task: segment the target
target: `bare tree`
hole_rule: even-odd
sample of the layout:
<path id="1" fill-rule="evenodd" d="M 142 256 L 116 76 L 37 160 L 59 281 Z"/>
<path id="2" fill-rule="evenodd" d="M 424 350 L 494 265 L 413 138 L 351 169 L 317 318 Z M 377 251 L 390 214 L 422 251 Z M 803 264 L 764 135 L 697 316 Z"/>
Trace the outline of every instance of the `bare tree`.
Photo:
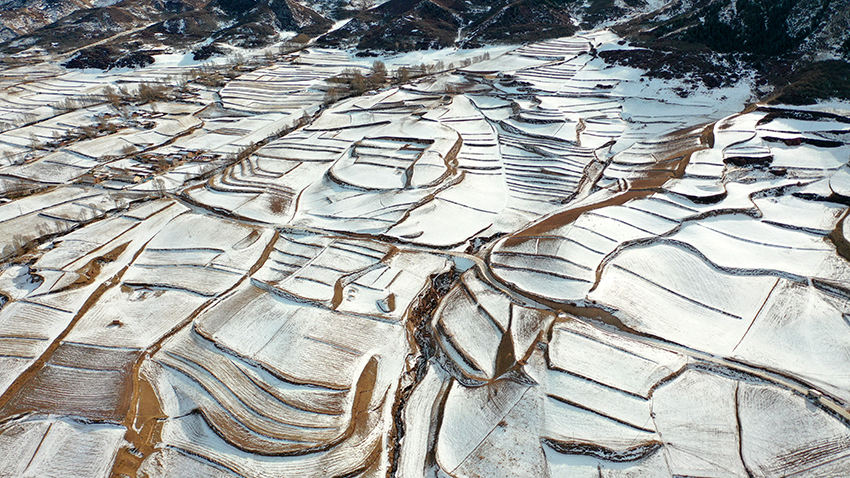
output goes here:
<path id="1" fill-rule="evenodd" d="M 372 66 L 370 78 L 374 86 L 378 86 L 382 85 L 386 82 L 387 76 L 387 70 L 385 64 L 381 61 L 375 61 Z"/>

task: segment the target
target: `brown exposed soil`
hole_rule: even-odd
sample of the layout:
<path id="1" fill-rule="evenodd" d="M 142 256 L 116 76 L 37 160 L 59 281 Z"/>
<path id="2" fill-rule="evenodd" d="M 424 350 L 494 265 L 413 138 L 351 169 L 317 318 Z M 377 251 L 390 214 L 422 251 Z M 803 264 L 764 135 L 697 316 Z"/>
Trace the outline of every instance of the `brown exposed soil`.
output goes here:
<path id="1" fill-rule="evenodd" d="M 66 288 L 71 290 L 80 288 L 90 284 L 95 280 L 100 273 L 103 264 L 115 261 L 126 249 L 131 243 L 127 242 L 102 255 L 94 258 L 75 272 L 79 274 L 79 278 Z"/>
<path id="2" fill-rule="evenodd" d="M 101 284 L 89 297 L 79 311 L 73 318 L 68 326 L 53 342 L 42 355 L 38 358 L 22 373 L 17 378 L 0 397 L 0 420 L 4 420 L 9 418 L 20 412 L 12 401 L 17 395 L 27 387 L 30 386 L 47 363 L 50 358 L 59 347 L 64 339 L 82 317 L 99 299 L 104 292 L 117 283 L 117 278 L 114 283 L 111 281 Z"/>
<path id="3" fill-rule="evenodd" d="M 844 235 L 843 230 L 844 223 L 847 219 L 849 213 L 845 213 L 827 237 L 834 245 L 838 254 L 846 260 L 850 260 L 850 243 Z"/>
<path id="4" fill-rule="evenodd" d="M 692 142 L 689 146 L 673 148 L 657 159 L 652 169 L 648 170 L 643 178 L 626 180 L 626 190 L 604 200 L 585 206 L 570 209 L 554 214 L 507 238 L 499 247 L 508 248 L 519 245 L 525 241 L 549 234 L 554 230 L 577 220 L 580 215 L 586 212 L 609 206 L 621 205 L 633 199 L 649 196 L 660 190 L 669 179 L 681 178 L 692 154 L 701 149 L 711 148 L 714 143 L 713 124 L 709 124 L 699 131 L 699 147 L 694 147 Z M 562 311 L 574 316 L 601 322 L 631 333 L 636 333 L 608 311 L 599 307 L 560 303 L 524 292 L 522 294 L 554 310 Z M 673 144 L 678 144 L 678 140 L 685 139 L 694 135 L 696 130 L 688 129 L 670 135 Z M 684 146 L 690 143 L 684 142 Z M 488 254 L 487 263 L 490 259 Z"/>
<path id="5" fill-rule="evenodd" d="M 710 131 L 713 125 L 708 125 L 700 133 L 700 146 L 667 151 L 665 155 L 657 159 L 654 168 L 647 171 L 643 178 L 626 180 L 626 190 L 603 201 L 553 214 L 525 229 L 508 237 L 501 247 L 511 247 L 517 245 L 531 237 L 535 237 L 546 234 L 565 225 L 574 222 L 582 213 L 604 207 L 623 204 L 633 199 L 647 196 L 657 192 L 669 179 L 681 178 L 692 154 L 699 150 L 709 148 L 714 144 L 713 132 Z M 685 139 L 686 135 L 693 134 L 693 130 L 689 130 L 671 135 L 671 139 Z"/>
<path id="6" fill-rule="evenodd" d="M 126 428 L 125 439 L 130 443 L 130 447 L 123 447 L 119 450 L 113 465 L 111 476 L 116 477 L 128 477 L 135 478 L 139 467 L 144 459 L 155 451 L 155 447 L 161 440 L 160 435 L 165 415 L 162 411 L 155 393 L 150 384 L 139 376 L 139 368 L 143 360 L 139 360 L 133 370 L 134 390 L 132 399 L 133 403 L 123 423 Z"/>
<path id="7" fill-rule="evenodd" d="M 400 443 L 405 433 L 405 425 L 403 416 L 405 404 L 415 389 L 417 384 L 424 379 L 430 359 L 435 356 L 437 349 L 436 341 L 433 335 L 433 331 L 429 325 L 434 313 L 439 305 L 441 300 L 458 280 L 460 276 L 459 270 L 452 270 L 431 278 L 429 282 L 429 286 L 412 304 L 406 316 L 406 322 L 408 342 L 412 353 L 408 359 L 408 367 L 401 379 L 402 386 L 398 389 L 393 406 L 393 424 L 389 438 L 390 468 L 387 476 L 396 476 L 401 449 Z"/>

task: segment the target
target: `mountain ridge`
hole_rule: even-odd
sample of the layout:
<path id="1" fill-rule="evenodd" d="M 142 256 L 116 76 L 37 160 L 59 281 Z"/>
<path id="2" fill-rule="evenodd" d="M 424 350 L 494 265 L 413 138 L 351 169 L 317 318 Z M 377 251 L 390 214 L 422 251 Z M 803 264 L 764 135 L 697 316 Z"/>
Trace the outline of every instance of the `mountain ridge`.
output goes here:
<path id="1" fill-rule="evenodd" d="M 34 47 L 60 54 L 76 53 L 69 66 L 85 67 L 141 66 L 152 60 L 146 52 L 164 48 L 195 51 L 197 60 L 225 52 L 227 47 L 252 48 L 266 47 L 297 34 L 300 43 L 310 42 L 318 46 L 358 50 L 360 55 L 445 48 L 473 48 L 496 43 L 519 44 L 564 36 L 606 26 L 642 51 L 610 51 L 600 53 L 609 63 L 640 67 L 650 76 L 688 79 L 713 87 L 738 81 L 737 71 L 744 69 L 757 71 L 761 94 L 770 95 L 796 81 L 817 82 L 796 87 L 797 91 L 819 91 L 844 97 L 841 80 L 850 52 L 850 32 L 844 26 L 850 23 L 850 0 L 592 0 L 584 3 L 576 0 L 364 0 L 360 1 L 332 0 L 134 0 L 92 2 L 85 0 L 13 0 L 0 3 L 0 17 L 6 25 L 0 28 L 0 53 L 17 54 Z M 69 14 L 17 37 L 8 23 L 25 8 L 45 9 L 44 5 L 54 5 L 43 14 L 52 19 L 71 9 Z M 800 70 L 809 72 L 792 80 L 791 73 Z M 86 49 L 95 42 L 98 48 Z"/>

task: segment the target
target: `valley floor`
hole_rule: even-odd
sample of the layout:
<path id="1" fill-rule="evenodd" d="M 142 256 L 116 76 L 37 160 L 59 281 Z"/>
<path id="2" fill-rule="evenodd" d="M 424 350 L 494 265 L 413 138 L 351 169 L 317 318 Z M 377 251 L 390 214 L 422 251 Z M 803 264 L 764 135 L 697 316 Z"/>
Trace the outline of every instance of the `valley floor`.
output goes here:
<path id="1" fill-rule="evenodd" d="M 183 65 L 171 58 L 139 70 L 71 71 L 47 62 L 0 70 L 0 458 L 0 476 L 127 476 L 674 477 L 850 476 L 850 246 L 846 219 L 850 197 L 850 106 L 839 103 L 807 107 L 751 105 L 752 83 L 710 90 L 697 81 L 651 79 L 641 70 L 606 63 L 599 52 L 632 49 L 615 35 L 603 30 L 519 47 L 437 52 L 382 58 L 385 67 L 338 50 L 309 48 L 255 65 Z"/>

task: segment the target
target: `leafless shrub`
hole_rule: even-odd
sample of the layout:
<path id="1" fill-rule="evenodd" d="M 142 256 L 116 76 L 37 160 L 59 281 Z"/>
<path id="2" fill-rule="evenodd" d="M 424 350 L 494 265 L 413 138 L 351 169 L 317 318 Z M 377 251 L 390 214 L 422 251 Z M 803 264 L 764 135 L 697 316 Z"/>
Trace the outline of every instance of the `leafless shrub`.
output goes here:
<path id="1" fill-rule="evenodd" d="M 60 102 L 53 106 L 53 108 L 61 112 L 68 112 L 76 110 L 80 108 L 81 106 L 80 102 L 75 98 L 71 97 L 66 97 Z"/>
<path id="2" fill-rule="evenodd" d="M 394 78 L 396 83 L 406 83 L 410 80 L 411 76 L 410 70 L 406 67 L 399 67 L 394 74 Z"/>
<path id="3" fill-rule="evenodd" d="M 169 99 L 171 95 L 171 87 L 165 84 L 142 82 L 139 86 L 137 94 L 138 100 L 143 103 L 147 103 L 157 101 L 163 101 Z"/>
<path id="4" fill-rule="evenodd" d="M 329 105 L 347 96 L 348 92 L 347 88 L 339 86 L 331 86 L 325 93 L 323 101 L 325 105 Z"/>
<path id="5" fill-rule="evenodd" d="M 279 214 L 283 212 L 286 205 L 286 200 L 284 197 L 277 195 L 272 195 L 269 199 L 269 210 L 275 214 Z"/>
<path id="6" fill-rule="evenodd" d="M 87 95 L 75 96 L 77 97 L 70 96 L 65 98 L 52 107 L 59 112 L 65 113 L 97 104 L 102 103 L 103 99 L 98 95 L 85 94 Z"/>
<path id="7" fill-rule="evenodd" d="M 185 74 L 184 79 L 187 82 L 194 82 L 201 85 L 214 88 L 222 87 L 226 85 L 227 81 L 226 77 L 213 65 L 208 63 L 190 71 Z"/>
<path id="8" fill-rule="evenodd" d="M 251 143 L 244 147 L 238 152 L 236 156 L 236 160 L 241 160 L 246 158 L 252 154 L 252 153 L 258 149 L 257 143 Z"/>
<path id="9" fill-rule="evenodd" d="M 93 126 L 89 125 L 83 125 L 78 128 L 80 139 L 91 139 L 97 137 L 99 132 L 97 128 Z"/>
<path id="10" fill-rule="evenodd" d="M 116 107 L 120 105 L 120 101 L 121 99 L 115 87 L 111 85 L 108 85 L 103 88 L 103 92 L 104 98 L 107 102 Z"/>
<path id="11" fill-rule="evenodd" d="M 43 148 L 42 147 L 42 142 L 38 139 L 36 135 L 32 133 L 30 133 L 29 138 L 30 144 L 30 148 L 34 150 Z"/>
<path id="12" fill-rule="evenodd" d="M 303 33 L 301 33 L 290 40 L 291 44 L 292 43 L 303 45 L 307 44 L 310 40 L 309 36 Z"/>
<path id="13" fill-rule="evenodd" d="M 36 114 L 28 112 L 26 112 L 22 114 L 21 119 L 21 123 L 24 125 L 33 123 L 39 118 Z"/>
<path id="14" fill-rule="evenodd" d="M 8 161 L 9 164 L 16 164 L 18 155 L 14 152 L 10 150 L 4 150 L 2 154 L 4 160 Z"/>
<path id="15" fill-rule="evenodd" d="M 387 76 L 387 71 L 386 67 L 384 63 L 380 61 L 375 61 L 372 66 L 370 77 L 370 81 L 373 86 L 382 86 L 386 82 Z"/>
<path id="16" fill-rule="evenodd" d="M 121 150 L 121 155 L 124 156 L 128 156 L 136 152 L 137 151 L 135 146 L 131 144 L 126 144 Z"/>

